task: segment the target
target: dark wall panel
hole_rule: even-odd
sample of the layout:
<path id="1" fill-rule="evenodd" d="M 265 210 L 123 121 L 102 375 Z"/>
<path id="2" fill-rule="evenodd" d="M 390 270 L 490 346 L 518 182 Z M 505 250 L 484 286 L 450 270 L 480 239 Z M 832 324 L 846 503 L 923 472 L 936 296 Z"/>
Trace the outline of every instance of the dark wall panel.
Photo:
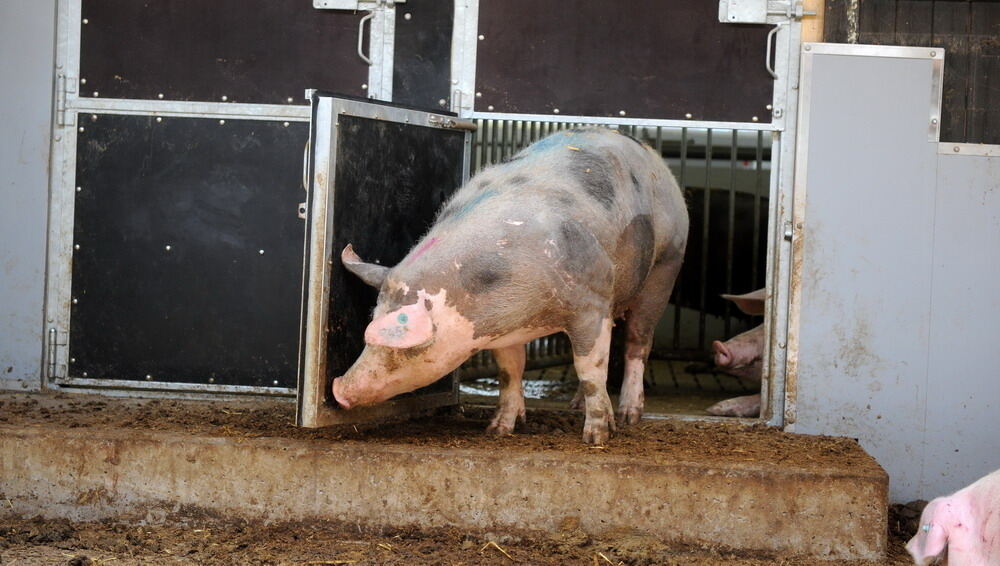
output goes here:
<path id="1" fill-rule="evenodd" d="M 589 0 L 585 2 L 538 2 L 534 0 L 493 0 L 480 3 L 479 30 L 483 37 L 478 46 L 477 89 L 476 110 L 487 111 L 490 105 L 497 112 L 552 114 L 556 108 L 563 115 L 618 116 L 623 109 L 629 117 L 680 119 L 690 112 L 694 119 L 749 122 L 755 115 L 763 122 L 769 122 L 773 82 L 763 65 L 768 26 L 736 25 L 718 23 L 718 2 L 689 2 Z"/>
<path id="2" fill-rule="evenodd" d="M 367 80 L 368 67 L 356 54 L 358 24 L 362 14 L 313 9 L 309 0 L 83 0 L 82 15 L 88 23 L 81 25 L 81 78 L 87 80 L 81 87 L 81 95 L 120 98 L 157 99 L 159 94 L 174 100 L 220 101 L 222 96 L 234 102 L 287 104 L 290 97 L 295 104 L 308 104 L 303 95 L 305 88 L 319 88 L 357 95 L 365 94 L 361 87 Z"/>
<path id="3" fill-rule="evenodd" d="M 397 264 L 431 225 L 439 207 L 461 185 L 465 134 L 460 132 L 340 115 L 335 175 L 334 218 L 334 250 L 337 255 L 349 242 L 363 259 L 389 266 Z M 364 333 L 377 299 L 377 291 L 344 269 L 338 260 L 332 264 L 329 324 L 328 370 L 331 378 L 344 374 L 364 348 Z M 447 390 L 452 386 L 447 379 L 431 386 Z"/>
<path id="4" fill-rule="evenodd" d="M 400 103 L 437 111 L 448 108 L 450 97 L 450 71 L 454 5 L 452 1 L 432 0 L 410 0 L 396 7 L 396 28 L 394 62 L 393 101 Z M 444 107 L 440 103 L 441 99 L 445 101 Z"/>
<path id="5" fill-rule="evenodd" d="M 112 379 L 161 381 L 295 387 L 302 266 L 303 223 L 297 216 L 297 203 L 306 199 L 301 184 L 302 151 L 308 136 L 308 124 L 276 122 L 167 118 L 160 122 L 149 116 L 81 115 L 76 171 L 78 191 L 75 206 L 73 271 L 70 355 L 70 376 Z"/>

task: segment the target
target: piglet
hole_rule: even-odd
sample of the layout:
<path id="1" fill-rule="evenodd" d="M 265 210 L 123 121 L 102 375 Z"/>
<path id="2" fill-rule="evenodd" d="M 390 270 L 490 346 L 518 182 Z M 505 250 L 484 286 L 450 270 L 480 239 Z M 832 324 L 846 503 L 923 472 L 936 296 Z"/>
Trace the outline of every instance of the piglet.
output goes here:
<path id="1" fill-rule="evenodd" d="M 949 566 L 1000 566 L 1000 469 L 949 496 L 934 499 L 923 510 L 917 534 L 905 545 L 917 565 L 924 566 L 942 560 Z"/>
<path id="2" fill-rule="evenodd" d="M 764 344 L 764 325 L 757 326 L 724 342 L 716 341 L 712 343 L 715 365 L 726 373 L 760 383 L 762 376 L 762 356 Z M 759 415 L 761 403 L 760 393 L 732 398 L 717 403 L 705 410 L 710 414 L 720 416 L 754 417 Z M 735 303 L 742 312 L 753 315 L 760 315 L 764 313 L 765 288 L 741 295 L 721 295 L 726 299 Z"/>

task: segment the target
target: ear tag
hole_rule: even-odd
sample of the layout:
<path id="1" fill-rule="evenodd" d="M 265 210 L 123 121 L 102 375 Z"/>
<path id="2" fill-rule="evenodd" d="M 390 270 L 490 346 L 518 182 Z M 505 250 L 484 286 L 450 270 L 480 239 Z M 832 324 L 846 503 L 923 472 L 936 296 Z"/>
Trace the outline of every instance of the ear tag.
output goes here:
<path id="1" fill-rule="evenodd" d="M 379 317 L 371 322 L 365 331 L 365 340 L 367 344 L 398 348 L 409 348 L 423 344 L 433 337 L 433 325 L 429 312 L 424 308 L 422 300 L 415 304 L 408 305 Z"/>

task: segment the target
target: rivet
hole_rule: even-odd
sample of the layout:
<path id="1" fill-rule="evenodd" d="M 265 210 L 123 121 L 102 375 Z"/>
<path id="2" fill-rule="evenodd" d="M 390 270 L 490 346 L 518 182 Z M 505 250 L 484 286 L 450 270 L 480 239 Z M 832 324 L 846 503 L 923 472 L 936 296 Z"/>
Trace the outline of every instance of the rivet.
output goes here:
<path id="1" fill-rule="evenodd" d="M 553 111 L 554 114 L 559 114 L 560 112 L 561 111 L 557 108 L 554 108 Z"/>
<path id="2" fill-rule="evenodd" d="M 404 17 L 405 20 L 411 20 L 412 18 L 412 14 L 410 13 L 405 13 L 403 17 Z"/>
<path id="3" fill-rule="evenodd" d="M 159 99 L 163 99 L 164 97 L 165 96 L 161 93 L 160 93 L 157 95 Z"/>
<path id="4" fill-rule="evenodd" d="M 70 363 L 75 363 L 76 361 L 76 359 L 74 358 L 70 358 Z"/>
<path id="5" fill-rule="evenodd" d="M 214 377 L 210 377 L 208 381 L 210 382 L 208 383 L 213 383 L 215 382 L 215 378 Z"/>
<path id="6" fill-rule="evenodd" d="M 366 90 L 368 89 L 368 85 L 366 83 L 361 85 L 362 90 Z"/>
<path id="7" fill-rule="evenodd" d="M 82 18 L 82 23 L 86 25 L 87 24 L 89 23 L 89 19 L 85 18 L 83 20 Z"/>
<path id="8" fill-rule="evenodd" d="M 930 51 L 930 55 L 931 57 L 935 57 L 936 55 L 936 51 Z"/>
<path id="9" fill-rule="evenodd" d="M 93 93 L 93 97 L 99 97 L 99 93 L 98 91 L 94 91 Z"/>
<path id="10" fill-rule="evenodd" d="M 805 51 L 809 51 L 811 50 L 811 46 L 810 45 L 807 45 L 803 47 Z"/>
<path id="11" fill-rule="evenodd" d="M 171 251 L 172 248 L 171 245 L 167 244 L 169 245 L 165 245 L 165 251 Z"/>
<path id="12" fill-rule="evenodd" d="M 155 121 L 159 123 L 162 122 L 162 117 L 157 117 Z"/>
<path id="13" fill-rule="evenodd" d="M 80 192 L 82 191 L 82 187 L 78 186 L 76 188 L 76 192 Z"/>
<path id="14" fill-rule="evenodd" d="M 478 39 L 481 41 L 485 39 L 485 36 L 484 35 L 480 35 L 479 34 Z"/>
<path id="15" fill-rule="evenodd" d="M 780 118 L 782 115 L 783 114 L 782 109 L 779 108 L 774 110 L 773 113 L 774 116 Z"/>
<path id="16" fill-rule="evenodd" d="M 260 249 L 259 251 L 259 255 L 263 255 L 265 253 L 263 249 Z"/>
<path id="17" fill-rule="evenodd" d="M 960 152 L 960 146 L 954 146 L 953 149 L 953 151 L 957 153 Z"/>
<path id="18" fill-rule="evenodd" d="M 274 380 L 273 383 L 275 386 L 279 385 L 279 381 L 278 380 Z"/>
<path id="19" fill-rule="evenodd" d="M 753 116 L 752 119 L 753 122 L 758 122 L 759 118 L 757 116 Z"/>
<path id="20" fill-rule="evenodd" d="M 444 106 L 446 106 L 447 102 L 445 99 L 439 99 L 438 104 L 443 107 Z"/>
<path id="21" fill-rule="evenodd" d="M 620 110 L 619 113 L 620 116 L 626 116 L 626 111 L 624 110 Z"/>
<path id="22" fill-rule="evenodd" d="M 285 121 L 287 122 L 283 122 L 283 127 L 287 127 L 289 126 L 289 122 Z"/>
<path id="23" fill-rule="evenodd" d="M 222 125 L 226 124 L 224 119 L 221 120 L 219 120 L 219 124 Z"/>
<path id="24" fill-rule="evenodd" d="M 292 103 L 294 101 L 293 97 L 288 97 L 287 100 L 288 103 Z"/>
<path id="25" fill-rule="evenodd" d="M 222 101 L 227 101 L 228 99 L 229 98 L 225 95 L 222 95 L 221 98 Z"/>
<path id="26" fill-rule="evenodd" d="M 84 378 L 88 377 L 88 373 L 87 372 L 83 372 L 82 375 Z"/>
<path id="27" fill-rule="evenodd" d="M 686 113 L 685 116 L 685 118 L 690 119 L 693 117 L 691 113 Z"/>
<path id="28" fill-rule="evenodd" d="M 476 92 L 475 96 L 478 98 L 481 98 L 482 96 L 482 92 Z"/>
<path id="29" fill-rule="evenodd" d="M 80 132 L 84 132 L 85 130 L 85 128 L 81 126 L 81 127 L 78 128 L 79 133 Z"/>
<path id="30" fill-rule="evenodd" d="M 79 244 L 75 244 L 74 246 L 74 250 L 78 250 L 80 249 L 80 245 Z"/>
<path id="31" fill-rule="evenodd" d="M 91 115 L 91 119 L 92 121 L 96 121 L 98 118 L 98 116 L 96 115 Z"/>
<path id="32" fill-rule="evenodd" d="M 931 124 L 936 124 L 938 123 L 938 119 L 936 118 L 932 118 L 931 120 Z"/>
<path id="33" fill-rule="evenodd" d="M 766 107 L 767 110 L 772 110 L 772 106 L 771 104 L 767 104 Z"/>
<path id="34" fill-rule="evenodd" d="M 74 298 L 71 301 L 73 305 L 78 304 L 78 299 Z"/>
<path id="35" fill-rule="evenodd" d="M 87 79 L 85 78 L 81 78 L 80 81 L 81 85 L 87 84 Z"/>
<path id="36" fill-rule="evenodd" d="M 148 373 L 145 377 L 145 378 L 147 381 L 151 381 L 152 380 L 152 376 L 149 374 Z"/>
<path id="37" fill-rule="evenodd" d="M 488 105 L 487 109 L 488 111 L 492 111 L 494 110 L 494 106 L 492 105 Z"/>

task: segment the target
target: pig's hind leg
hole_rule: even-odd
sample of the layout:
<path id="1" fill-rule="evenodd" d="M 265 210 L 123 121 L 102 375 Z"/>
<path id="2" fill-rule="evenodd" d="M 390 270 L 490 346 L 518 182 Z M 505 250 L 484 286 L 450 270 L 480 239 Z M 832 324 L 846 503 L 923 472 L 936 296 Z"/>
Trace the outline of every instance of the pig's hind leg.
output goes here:
<path id="1" fill-rule="evenodd" d="M 595 445 L 605 444 L 615 429 L 614 412 L 606 387 L 612 320 L 608 315 L 598 321 L 589 316 L 581 317 L 586 320 L 580 325 L 579 321 L 569 333 L 574 353 L 574 363 L 580 382 L 580 389 L 583 393 L 585 408 L 585 423 L 583 435 L 584 442 Z"/>
<path id="2" fill-rule="evenodd" d="M 518 420 L 524 425 L 526 418 L 525 404 L 523 393 L 522 379 L 526 361 L 525 345 L 521 344 L 491 350 L 499 368 L 498 377 L 500 389 L 498 405 L 495 415 L 487 429 L 487 432 L 503 435 L 512 433 Z"/>
<path id="3" fill-rule="evenodd" d="M 646 365 L 651 348 L 655 326 L 664 311 L 680 268 L 682 253 L 654 265 L 641 290 L 626 315 L 626 328 L 627 332 L 625 353 L 624 376 L 616 416 L 619 425 L 637 424 L 642 417 L 644 405 L 644 388 L 643 379 Z"/>

